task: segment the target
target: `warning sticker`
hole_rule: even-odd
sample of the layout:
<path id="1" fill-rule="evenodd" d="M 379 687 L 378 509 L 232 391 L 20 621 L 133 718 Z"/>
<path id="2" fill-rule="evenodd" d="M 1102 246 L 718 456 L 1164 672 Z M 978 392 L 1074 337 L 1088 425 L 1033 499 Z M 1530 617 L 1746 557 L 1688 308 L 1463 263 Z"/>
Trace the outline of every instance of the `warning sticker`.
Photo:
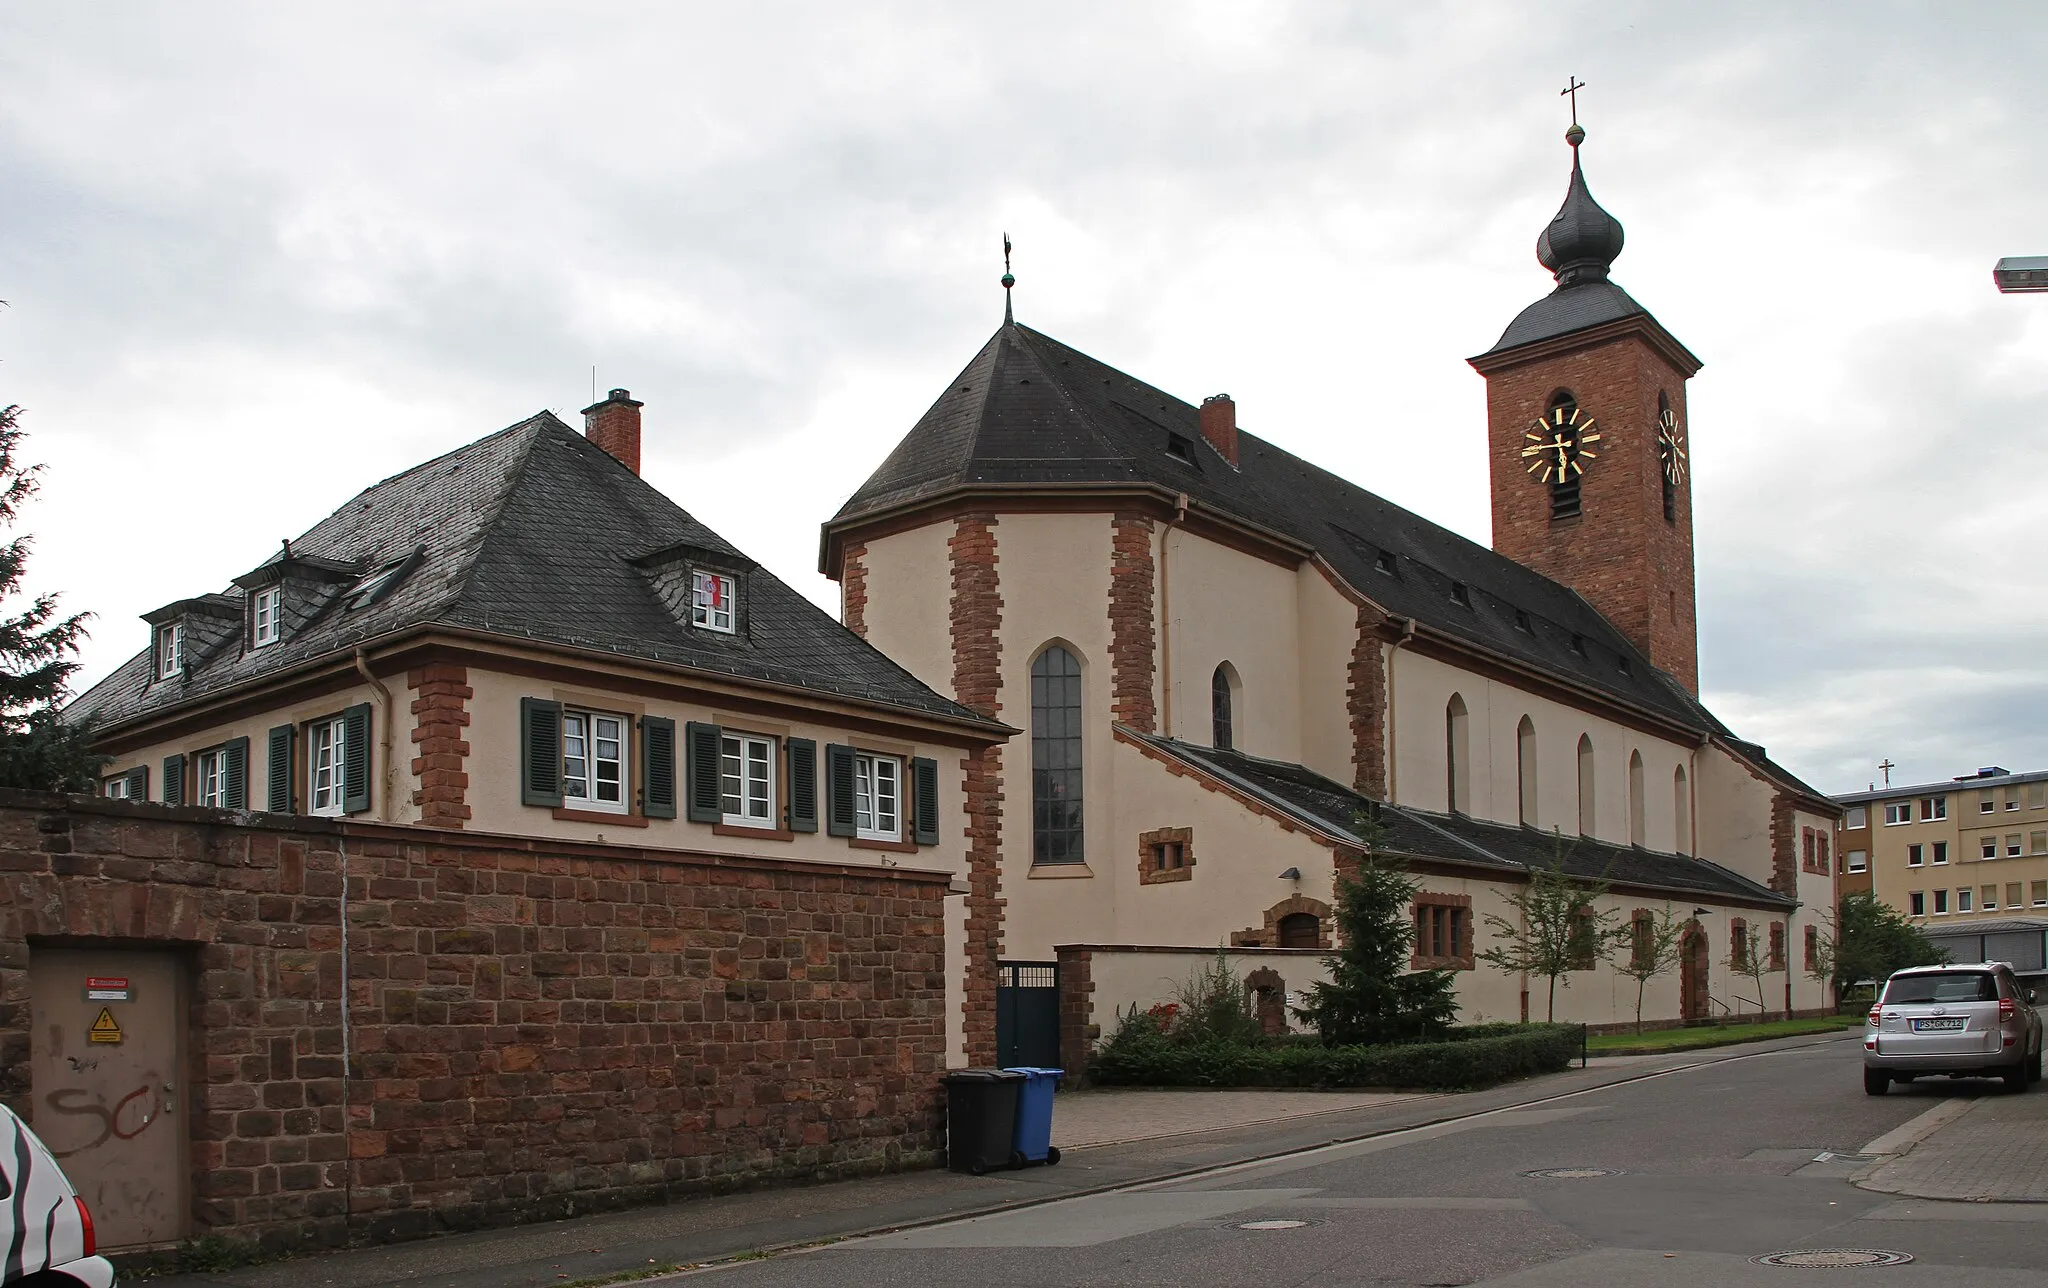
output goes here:
<path id="1" fill-rule="evenodd" d="M 88 1041 L 94 1044 L 120 1044 L 123 1039 L 122 1031 L 112 1014 L 110 1008 L 102 1007 L 88 1030 Z"/>
<path id="2" fill-rule="evenodd" d="M 129 979 L 125 977 L 86 977 L 86 1000 L 105 1002 L 128 1002 L 133 1000 Z"/>

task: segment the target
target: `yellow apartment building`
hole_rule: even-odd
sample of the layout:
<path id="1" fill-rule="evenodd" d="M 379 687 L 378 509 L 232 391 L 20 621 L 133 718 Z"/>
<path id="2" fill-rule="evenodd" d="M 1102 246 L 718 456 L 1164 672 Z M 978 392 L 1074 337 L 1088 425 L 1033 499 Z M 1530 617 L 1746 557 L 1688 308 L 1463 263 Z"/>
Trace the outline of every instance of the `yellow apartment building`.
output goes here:
<path id="1" fill-rule="evenodd" d="M 2048 771 L 2014 773 L 1996 765 L 1945 782 L 1884 788 L 1832 797 L 1844 810 L 1835 835 L 1841 891 L 1869 890 L 1931 932 L 1957 922 L 2048 918 Z"/>

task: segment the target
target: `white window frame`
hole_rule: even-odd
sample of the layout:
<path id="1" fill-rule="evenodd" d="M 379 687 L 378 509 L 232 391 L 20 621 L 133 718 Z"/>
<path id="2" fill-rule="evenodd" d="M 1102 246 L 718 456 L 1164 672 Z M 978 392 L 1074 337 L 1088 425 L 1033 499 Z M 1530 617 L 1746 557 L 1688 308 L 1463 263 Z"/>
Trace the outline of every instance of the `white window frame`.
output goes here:
<path id="1" fill-rule="evenodd" d="M 1847 809 L 1844 824 L 1844 830 L 1861 830 L 1868 827 L 1868 811 L 1866 806 L 1852 806 Z"/>
<path id="2" fill-rule="evenodd" d="M 308 813 L 320 816 L 339 817 L 344 813 L 346 797 L 346 748 L 345 721 L 341 716 L 310 722 L 307 731 L 307 793 Z"/>
<path id="3" fill-rule="evenodd" d="M 900 757 L 869 753 L 857 753 L 854 760 L 856 836 L 861 839 L 889 842 L 901 842 L 903 829 L 903 763 Z"/>
<path id="4" fill-rule="evenodd" d="M 1932 862 L 1936 865 L 1946 865 L 1949 861 L 1949 852 L 1948 841 L 1937 841 L 1932 843 Z"/>
<path id="5" fill-rule="evenodd" d="M 1955 900 L 1955 912 L 1960 913 L 1966 913 L 1974 911 L 1974 889 L 1967 887 L 1956 889 Z"/>
<path id="6" fill-rule="evenodd" d="M 729 575 L 701 569 L 692 569 L 691 613 L 693 626 L 725 633 L 736 633 L 736 601 L 738 590 L 737 579 Z"/>
<path id="7" fill-rule="evenodd" d="M 1885 827 L 1910 824 L 1912 820 L 1913 801 L 1885 802 Z"/>
<path id="8" fill-rule="evenodd" d="M 1852 850 L 1847 853 L 1846 860 L 1846 871 L 1853 873 L 1868 871 L 1868 856 L 1866 851 L 1860 850 Z"/>
<path id="9" fill-rule="evenodd" d="M 256 590 L 251 598 L 252 648 L 260 648 L 279 642 L 282 637 L 281 609 L 282 605 L 282 589 L 278 586 L 269 586 Z"/>
<path id="10" fill-rule="evenodd" d="M 1922 917 L 1926 916 L 1925 907 L 1925 894 L 1921 891 L 1911 891 L 1908 895 L 1908 902 L 1909 916 Z"/>
<path id="11" fill-rule="evenodd" d="M 1937 916 L 1949 915 L 1949 890 L 1945 888 L 1933 890 L 1934 899 L 1932 915 Z"/>
<path id="12" fill-rule="evenodd" d="M 157 679 L 164 680 L 175 678 L 182 672 L 183 663 L 184 626 L 182 621 L 174 621 L 158 628 L 157 649 Z"/>
<path id="13" fill-rule="evenodd" d="M 225 794 L 227 759 L 225 746 L 200 752 L 194 758 L 194 804 L 204 807 L 225 808 L 226 802 Z"/>
<path id="14" fill-rule="evenodd" d="M 129 792 L 130 778 L 124 773 L 103 779 L 102 794 L 107 799 L 130 799 Z"/>
<path id="15" fill-rule="evenodd" d="M 1980 814 L 1987 814 L 1996 812 L 1996 793 L 1988 790 L 1980 794 Z"/>
<path id="16" fill-rule="evenodd" d="M 1988 834 L 1980 838 L 1980 859 L 1986 860 L 1998 858 L 1998 840 L 1996 836 Z"/>
<path id="17" fill-rule="evenodd" d="M 724 822 L 729 825 L 774 830 L 776 826 L 776 739 L 738 732 L 723 732 L 721 736 L 720 765 L 721 808 Z"/>
<path id="18" fill-rule="evenodd" d="M 1980 899 L 1978 905 L 1979 909 L 1983 911 L 1991 911 L 1999 909 L 1999 889 L 1996 883 L 1984 887 L 1984 890 L 1989 892 L 1988 896 Z"/>
<path id="19" fill-rule="evenodd" d="M 580 810 L 622 814 L 630 813 L 631 794 L 630 753 L 632 718 L 626 714 L 565 707 L 562 726 L 563 786 L 564 806 Z M 605 800 L 600 793 L 608 786 L 617 792 L 617 800 Z M 615 756 L 601 755 L 606 741 L 611 742 Z M 579 748 L 581 755 L 571 754 Z"/>
<path id="20" fill-rule="evenodd" d="M 2041 884 L 2037 882 L 2030 882 L 2029 895 L 2031 906 L 2038 907 L 2048 907 L 2048 890 L 2039 895 L 2035 894 L 2035 889 Z"/>
<path id="21" fill-rule="evenodd" d="M 1943 795 L 1929 798 L 1921 798 L 1921 821 L 1932 821 L 1945 820 L 1947 816 L 1947 797 Z"/>
<path id="22" fill-rule="evenodd" d="M 1920 867 L 1924 865 L 1925 852 L 1922 846 L 1918 844 L 1912 844 L 1907 847 L 1907 867 Z"/>
<path id="23" fill-rule="evenodd" d="M 2023 853 L 2022 842 L 2022 834 L 2009 834 L 2006 836 L 2004 853 L 2006 857 L 2019 857 Z"/>
<path id="24" fill-rule="evenodd" d="M 2021 808 L 2020 801 L 2020 795 L 2018 787 L 2007 788 L 2004 808 L 2008 811 L 2017 811 Z"/>

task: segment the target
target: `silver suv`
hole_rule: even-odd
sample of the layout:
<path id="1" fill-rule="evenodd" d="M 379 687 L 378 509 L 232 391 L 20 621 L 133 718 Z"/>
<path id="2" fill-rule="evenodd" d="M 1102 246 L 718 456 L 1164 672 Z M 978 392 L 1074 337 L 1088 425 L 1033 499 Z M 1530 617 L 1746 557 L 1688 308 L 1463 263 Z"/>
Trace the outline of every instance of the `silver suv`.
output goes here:
<path id="1" fill-rule="evenodd" d="M 1870 1095 L 1884 1095 L 1893 1081 L 1908 1082 L 1923 1075 L 1996 1076 L 2003 1080 L 2008 1091 L 2019 1092 L 2042 1076 L 2042 1023 L 2033 1005 L 2033 991 L 2020 984 L 2008 964 L 1988 962 L 1979 964 L 1920 967 L 1901 970 L 1890 977 L 1879 1000 L 1869 1010 L 1864 1040 L 1864 1087 Z"/>

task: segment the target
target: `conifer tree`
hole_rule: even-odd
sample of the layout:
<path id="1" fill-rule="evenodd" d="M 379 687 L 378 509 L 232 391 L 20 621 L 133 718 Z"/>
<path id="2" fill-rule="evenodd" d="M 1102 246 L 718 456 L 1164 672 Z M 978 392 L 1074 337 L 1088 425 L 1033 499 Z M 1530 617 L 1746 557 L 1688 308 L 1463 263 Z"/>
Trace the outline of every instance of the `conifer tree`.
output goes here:
<path id="1" fill-rule="evenodd" d="M 1324 960 L 1331 979 L 1306 989 L 1306 1003 L 1295 1012 L 1305 1022 L 1317 1029 L 1326 1045 L 1367 1045 L 1424 1039 L 1444 1034 L 1454 1021 L 1457 1009 L 1453 973 L 1447 970 L 1409 970 L 1414 931 L 1410 909 L 1419 885 L 1392 863 L 1377 856 L 1371 844 L 1352 872 L 1340 874 L 1336 889 L 1339 947 Z M 1378 824 L 1363 820 L 1354 830 L 1378 838 Z"/>
<path id="2" fill-rule="evenodd" d="M 59 617 L 57 597 L 46 592 L 12 615 L 0 615 L 0 787 L 73 792 L 93 791 L 105 759 L 92 750 L 90 721 L 67 721 L 59 714 L 69 681 L 77 668 L 76 651 L 85 634 L 85 613 Z M 36 494 L 41 466 L 22 463 L 20 452 L 24 433 L 19 424 L 19 406 L 0 408 L 0 529 L 12 530 L 25 503 Z M 0 544 L 0 603 L 10 603 L 19 595 L 32 540 L 20 534 Z"/>

